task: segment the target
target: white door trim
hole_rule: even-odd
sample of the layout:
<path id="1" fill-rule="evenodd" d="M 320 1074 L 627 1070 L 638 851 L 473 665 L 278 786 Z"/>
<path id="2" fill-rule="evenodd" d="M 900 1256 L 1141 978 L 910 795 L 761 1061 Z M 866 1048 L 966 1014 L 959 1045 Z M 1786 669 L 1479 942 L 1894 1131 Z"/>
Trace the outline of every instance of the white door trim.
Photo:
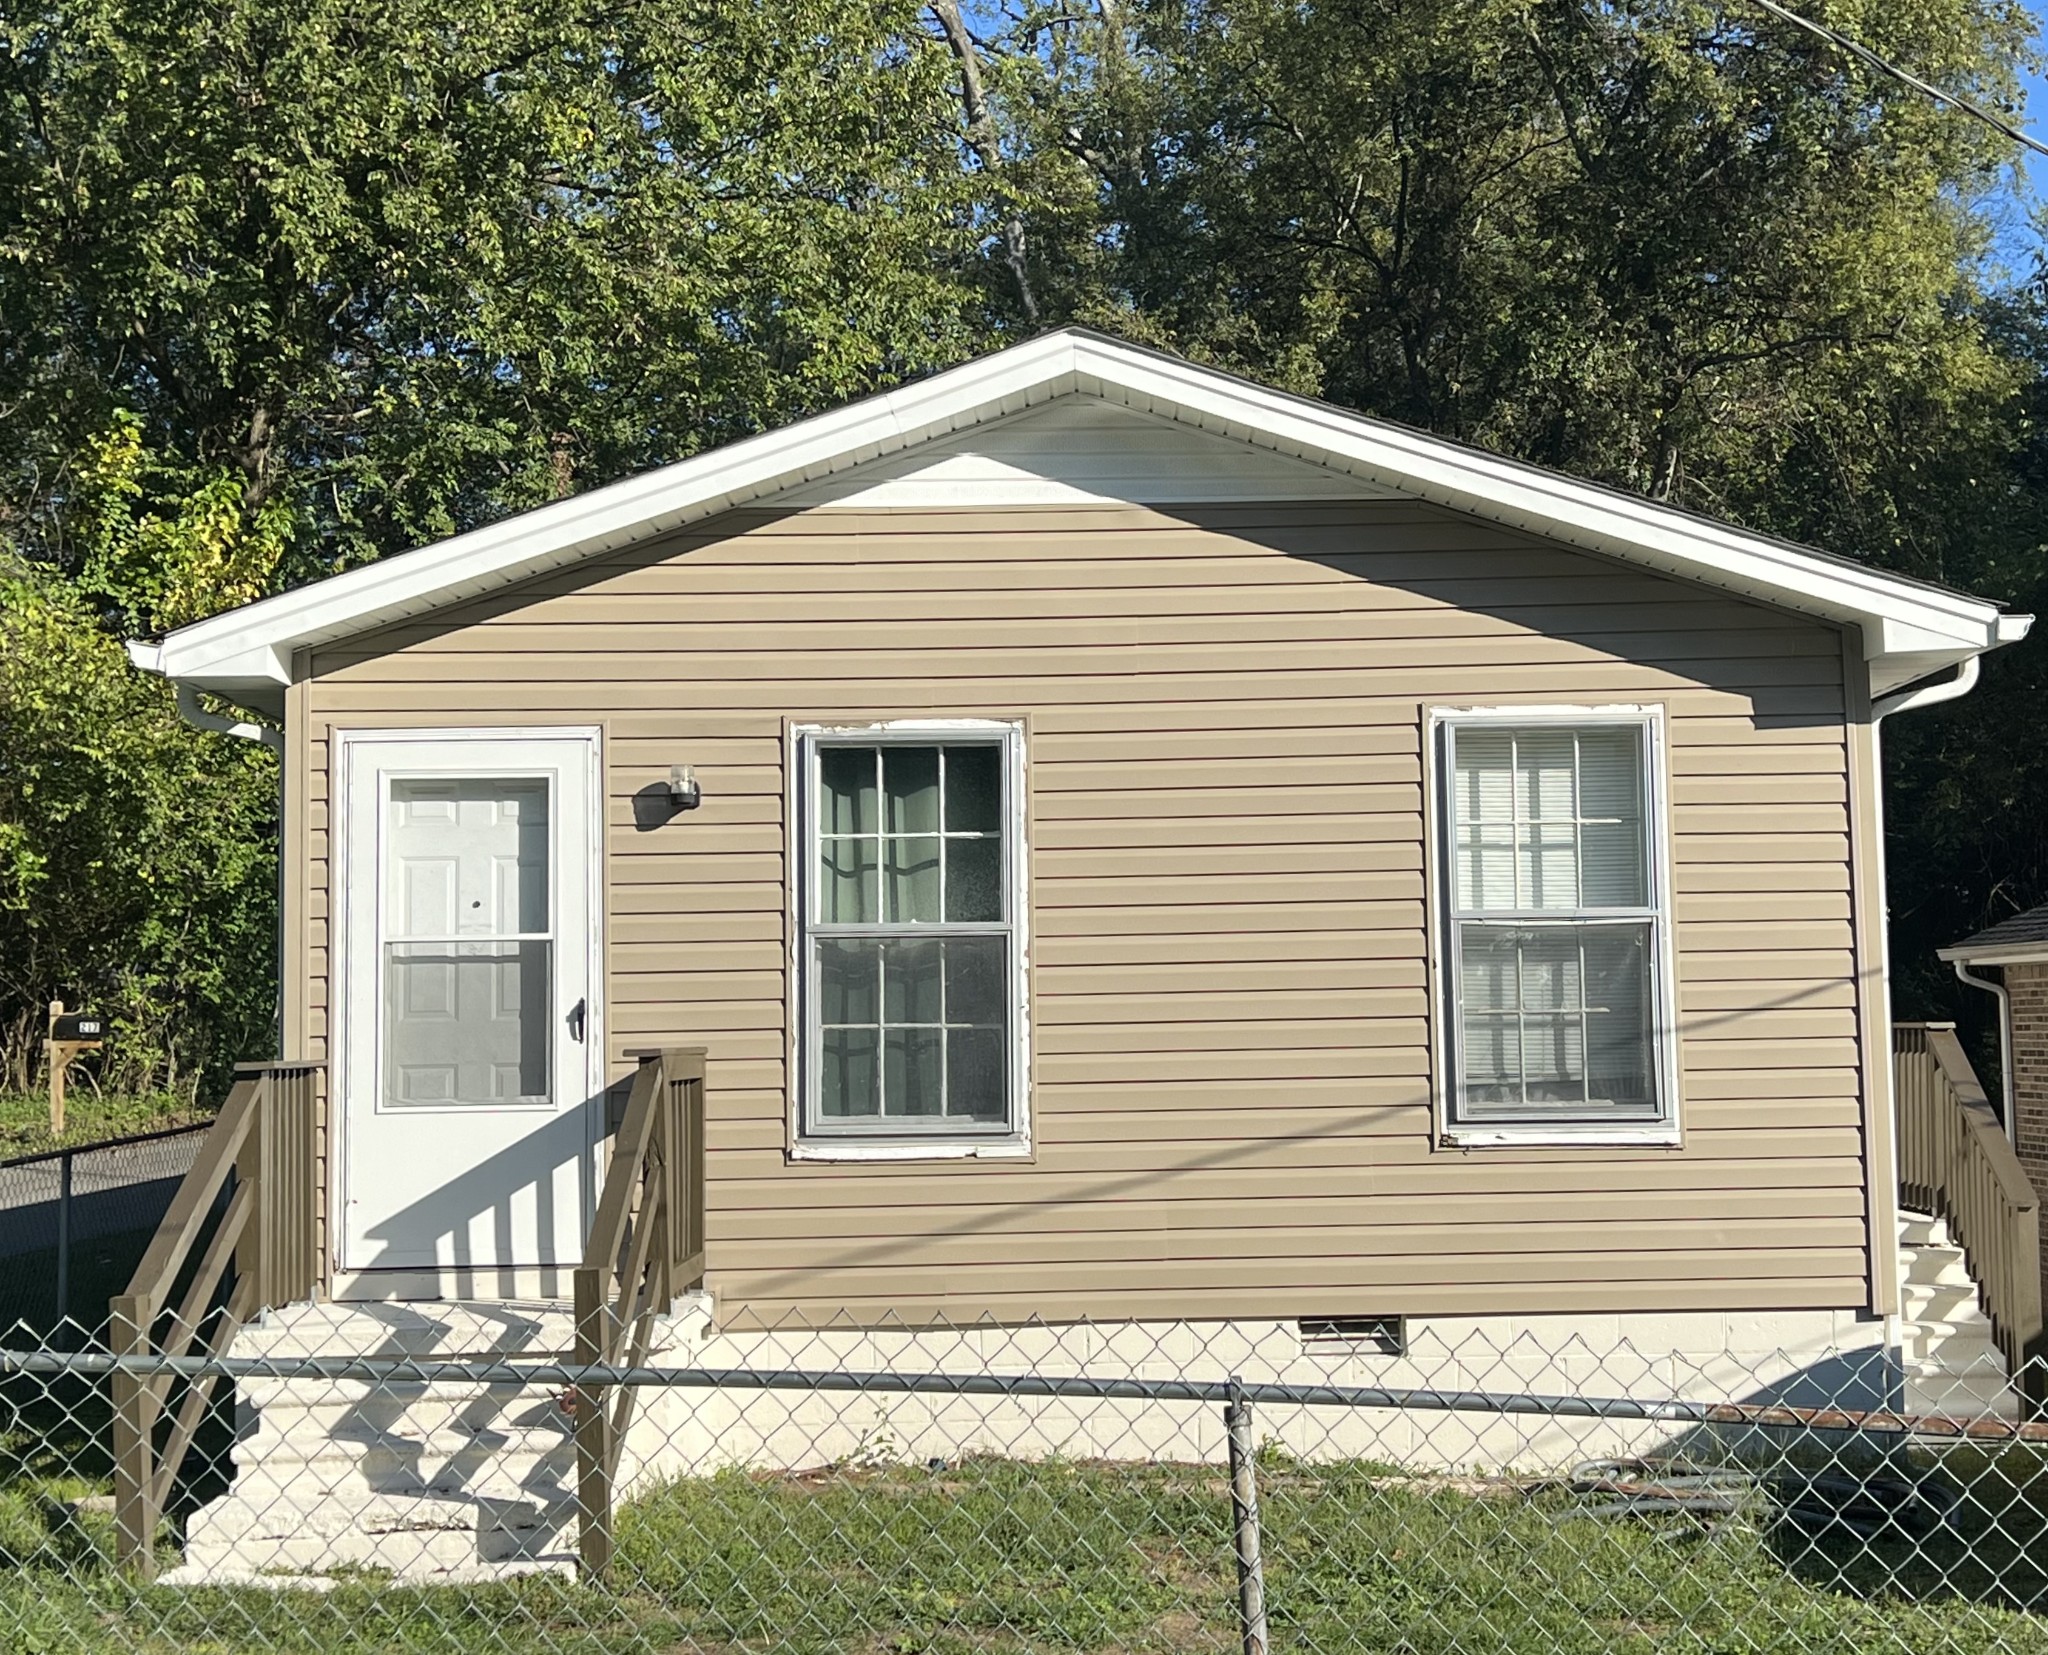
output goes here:
<path id="1" fill-rule="evenodd" d="M 586 859 L 588 936 L 585 1058 L 587 1096 L 598 1096 L 608 1080 L 607 938 L 604 731 L 600 725 L 540 725 L 329 728 L 328 789 L 329 840 L 326 1054 L 329 1062 L 325 1263 L 337 1297 L 348 1296 L 345 1285 L 352 1276 L 406 1278 L 398 1297 L 443 1297 L 449 1286 L 432 1282 L 430 1272 L 391 1270 L 351 1272 L 343 1265 L 348 1159 L 344 1146 L 349 1090 L 349 947 L 354 859 L 361 848 L 349 821 L 357 748 L 369 744 L 451 744 L 520 741 L 582 742 L 587 766 L 589 855 Z M 586 1209 L 595 1205 L 595 1157 L 602 1125 L 598 1121 L 585 1146 Z M 564 1290 L 569 1266 L 556 1271 L 563 1279 L 522 1286 L 517 1296 L 554 1296 Z M 376 840 L 373 830 L 367 838 L 373 854 Z"/>

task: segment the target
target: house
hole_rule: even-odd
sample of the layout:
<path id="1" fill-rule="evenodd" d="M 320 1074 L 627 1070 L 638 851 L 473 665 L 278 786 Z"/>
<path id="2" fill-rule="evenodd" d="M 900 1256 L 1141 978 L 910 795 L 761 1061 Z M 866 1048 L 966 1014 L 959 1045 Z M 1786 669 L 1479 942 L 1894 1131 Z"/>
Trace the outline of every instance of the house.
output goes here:
<path id="1" fill-rule="evenodd" d="M 2024 637 L 2029 621 L 1987 602 L 1560 476 L 1080 330 L 1062 330 L 857 404 L 182 628 L 132 654 L 180 686 L 236 704 L 283 769 L 283 1049 L 326 1073 L 321 1105 L 261 1138 L 291 1249 L 243 1306 L 275 1311 L 245 1348 L 454 1348 L 499 1336 L 566 1347 L 573 1273 L 600 1264 L 653 1142 L 665 1290 L 700 1286 L 695 1339 L 900 1335 L 908 1357 L 943 1360 L 962 1327 L 1195 1324 L 1309 1361 L 1319 1330 L 1376 1329 L 1342 1364 L 1404 1339 L 1470 1381 L 1511 1346 L 1657 1353 L 1647 1384 L 1739 1384 L 1886 1344 L 1900 1301 L 1877 736 L 1880 719 L 1966 692 L 1984 652 Z M 645 1101 L 612 1149 L 622 1087 Z"/>

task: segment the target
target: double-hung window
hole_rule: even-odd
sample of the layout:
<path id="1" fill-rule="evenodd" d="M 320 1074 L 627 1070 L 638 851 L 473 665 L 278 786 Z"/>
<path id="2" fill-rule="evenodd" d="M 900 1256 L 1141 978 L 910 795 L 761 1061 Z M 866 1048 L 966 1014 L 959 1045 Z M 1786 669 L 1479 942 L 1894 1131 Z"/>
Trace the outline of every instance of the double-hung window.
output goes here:
<path id="1" fill-rule="evenodd" d="M 801 729 L 795 739 L 797 902 L 798 1149 L 860 1153 L 1020 1149 L 1026 1144 L 1021 730 L 1014 724 L 964 720 L 855 730 Z"/>
<path id="2" fill-rule="evenodd" d="M 1444 1122 L 1453 1139 L 1668 1137 L 1675 1132 L 1675 1064 L 1668 964 L 1669 898 L 1664 886 L 1659 712 L 1639 708 L 1507 709 L 1434 714 L 1438 800 L 1445 1053 Z"/>

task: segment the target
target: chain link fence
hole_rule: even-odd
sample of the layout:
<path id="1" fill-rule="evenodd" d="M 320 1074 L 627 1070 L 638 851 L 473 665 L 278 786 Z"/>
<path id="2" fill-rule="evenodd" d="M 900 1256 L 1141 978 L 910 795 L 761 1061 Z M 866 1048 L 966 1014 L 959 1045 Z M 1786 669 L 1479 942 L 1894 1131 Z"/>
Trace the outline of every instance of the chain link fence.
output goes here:
<path id="1" fill-rule="evenodd" d="M 23 1325 L 53 1338 L 69 1327 L 80 1339 L 97 1331 L 109 1297 L 125 1288 L 203 1142 L 209 1123 L 203 1123 L 0 1161 L 0 1327 Z"/>
<path id="2" fill-rule="evenodd" d="M 2048 1430 L 2005 1409 L 1962 1419 L 1903 1414 L 1899 1360 L 1881 1323 L 1849 1336 L 1678 1349 L 1500 1323 L 1315 1322 L 837 1327 L 712 1326 L 707 1305 L 688 1300 L 659 1324 L 635 1367 L 577 1366 L 570 1315 L 560 1304 L 301 1306 L 267 1316 L 218 1356 L 125 1358 L 15 1337 L 1 1358 L 0 1647 L 11 1650 L 857 1651 L 1794 1651 L 2048 1651 Z M 216 1385 L 166 1480 L 165 1519 L 124 1565 L 108 1386 L 160 1385 L 159 1444 L 186 1394 Z M 578 1456 L 578 1424 L 627 1402 L 608 1513 L 592 1511 Z M 585 1527 L 605 1522 L 608 1561 L 593 1573 Z"/>

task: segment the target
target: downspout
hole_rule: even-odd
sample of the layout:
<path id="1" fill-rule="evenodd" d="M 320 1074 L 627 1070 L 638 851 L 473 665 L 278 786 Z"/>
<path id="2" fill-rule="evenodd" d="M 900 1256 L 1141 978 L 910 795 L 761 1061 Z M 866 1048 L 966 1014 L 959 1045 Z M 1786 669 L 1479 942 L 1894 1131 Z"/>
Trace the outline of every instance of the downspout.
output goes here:
<path id="1" fill-rule="evenodd" d="M 1889 715 L 1957 699 L 1976 686 L 1981 670 L 1979 656 L 1973 655 L 1959 663 L 1952 678 L 1916 688 L 1907 688 L 1870 701 L 1872 820 L 1874 831 L 1875 891 L 1878 923 L 1877 996 L 1883 1047 L 1877 1060 L 1889 1066 L 1895 1037 L 1891 1002 L 1889 896 L 1884 817 L 1882 722 Z M 1899 1301 L 1886 1317 L 1886 1346 L 1896 1352 L 1902 1347 L 1904 1306 L 1898 1258 L 1892 1251 L 1893 1292 Z M 1892 1097 L 1892 1143 L 1891 1164 L 1885 1169 L 1892 1235 L 1896 1237 L 1899 1220 L 1898 1192 L 1897 1099 Z M 1875 1255 L 1877 1237 L 1870 1238 Z"/>
<path id="2" fill-rule="evenodd" d="M 1958 958 L 1951 961 L 1955 974 L 1963 982 L 1993 995 L 1998 1003 L 1997 1017 L 2001 1087 L 2001 1112 L 2008 1141 L 2016 1141 L 2016 1098 L 2012 1068 L 2011 1029 L 2011 1012 L 2009 992 L 2003 984 L 1974 974 L 1969 968 L 1966 960 Z"/>
<path id="3" fill-rule="evenodd" d="M 1981 670 L 1980 658 L 1973 655 L 1959 663 L 1954 678 L 1918 688 L 1910 688 L 1873 701 L 1871 707 L 1872 723 L 1877 722 L 1894 713 L 1912 710 L 1953 700 L 1966 694 L 1977 684 Z"/>
<path id="4" fill-rule="evenodd" d="M 1896 693 L 1872 704 L 1873 724 L 1892 713 L 1918 709 L 1960 698 L 1976 685 L 1981 671 L 1981 658 L 1974 655 L 1959 663 L 1953 678 Z M 2009 996 L 2002 985 L 1972 974 L 1964 960 L 1951 961 L 1959 980 L 1994 995 L 1999 1002 L 1998 1015 L 2001 1072 L 2002 1114 L 2007 1137 L 2012 1139 L 2015 1129 L 2011 1076 Z"/>

